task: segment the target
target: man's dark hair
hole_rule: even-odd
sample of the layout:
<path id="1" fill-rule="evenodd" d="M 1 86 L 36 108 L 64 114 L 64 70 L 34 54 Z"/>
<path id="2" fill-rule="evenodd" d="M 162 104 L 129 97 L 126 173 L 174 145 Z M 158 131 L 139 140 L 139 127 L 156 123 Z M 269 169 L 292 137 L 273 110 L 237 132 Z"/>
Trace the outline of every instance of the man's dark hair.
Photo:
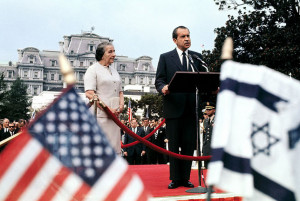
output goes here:
<path id="1" fill-rule="evenodd" d="M 178 36 L 177 31 L 180 27 L 180 29 L 185 29 L 189 30 L 187 27 L 183 26 L 179 26 L 177 27 L 173 30 L 172 37 L 173 39 L 177 39 Z"/>
<path id="2" fill-rule="evenodd" d="M 95 57 L 97 61 L 100 61 L 102 58 L 105 52 L 106 45 L 107 46 L 112 45 L 112 43 L 108 42 L 103 42 L 101 43 L 97 46 L 96 53 Z"/>
<path id="3" fill-rule="evenodd" d="M 149 118 L 145 117 L 142 119 L 142 121 L 149 120 Z"/>

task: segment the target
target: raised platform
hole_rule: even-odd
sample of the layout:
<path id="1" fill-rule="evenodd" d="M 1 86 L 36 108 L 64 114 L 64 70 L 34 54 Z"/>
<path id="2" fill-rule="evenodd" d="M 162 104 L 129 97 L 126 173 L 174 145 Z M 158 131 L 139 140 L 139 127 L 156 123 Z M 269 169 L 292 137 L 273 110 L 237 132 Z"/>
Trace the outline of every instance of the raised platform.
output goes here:
<path id="1" fill-rule="evenodd" d="M 185 201 L 189 200 L 198 201 L 206 201 L 206 194 L 188 193 L 184 192 L 189 188 L 181 187 L 174 189 L 167 189 L 169 182 L 170 184 L 169 175 L 169 165 L 130 165 L 129 167 L 132 171 L 137 173 L 142 179 L 147 190 L 151 193 L 153 197 L 151 200 L 156 201 L 165 201 L 174 200 Z M 242 198 L 232 193 L 226 193 L 216 189 L 216 192 L 212 194 L 212 198 L 211 201 L 242 201 Z M 199 186 L 198 177 L 198 170 L 193 169 L 191 172 L 191 177 L 190 181 L 196 186 Z M 206 177 L 206 170 L 204 170 L 204 177 Z"/>

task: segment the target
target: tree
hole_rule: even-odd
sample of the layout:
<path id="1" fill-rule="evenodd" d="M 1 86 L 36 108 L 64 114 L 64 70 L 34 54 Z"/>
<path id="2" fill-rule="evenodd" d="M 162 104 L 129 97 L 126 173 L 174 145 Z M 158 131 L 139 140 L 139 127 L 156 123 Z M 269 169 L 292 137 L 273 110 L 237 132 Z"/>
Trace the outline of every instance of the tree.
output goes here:
<path id="1" fill-rule="evenodd" d="M 4 114 L 3 113 L 7 103 L 7 94 L 8 94 L 7 90 L 7 86 L 4 79 L 4 73 L 1 73 L 0 76 L 0 118 L 5 118 Z"/>
<path id="2" fill-rule="evenodd" d="M 126 120 L 128 119 L 128 115 L 127 113 L 128 109 L 128 105 L 129 99 L 128 97 L 124 97 L 124 108 L 121 114 L 121 119 L 125 119 Z M 131 104 L 132 116 L 136 118 L 136 115 L 135 114 L 138 108 L 138 102 L 130 98 Z"/>
<path id="3" fill-rule="evenodd" d="M 225 26 L 215 29 L 217 36 L 215 40 L 215 48 L 211 51 L 204 51 L 203 56 L 213 71 L 219 71 L 221 62 L 220 59 L 222 45 L 226 37 L 231 36 L 234 42 L 234 51 L 233 58 L 235 61 L 260 65 L 264 65 L 286 74 L 292 73 L 293 78 L 300 79 L 300 44 L 300 0 L 238 0 L 214 0 L 220 10 L 229 9 L 240 9 L 238 17 L 229 16 Z"/>
<path id="4" fill-rule="evenodd" d="M 147 111 L 147 107 L 145 106 L 148 106 L 148 112 L 149 118 L 156 117 L 162 117 L 163 115 L 163 104 L 162 95 L 158 94 L 146 94 L 142 96 L 140 101 L 138 103 L 139 108 L 143 108 L 144 109 L 144 113 L 143 116 L 146 116 Z"/>
<path id="5" fill-rule="evenodd" d="M 31 106 L 31 102 L 27 94 L 27 87 L 20 78 L 17 78 L 13 83 L 10 90 L 8 91 L 4 101 L 5 104 L 1 111 L 1 116 L 9 118 L 10 120 L 27 119 L 29 118 L 28 111 L 29 113 L 29 107 Z"/>

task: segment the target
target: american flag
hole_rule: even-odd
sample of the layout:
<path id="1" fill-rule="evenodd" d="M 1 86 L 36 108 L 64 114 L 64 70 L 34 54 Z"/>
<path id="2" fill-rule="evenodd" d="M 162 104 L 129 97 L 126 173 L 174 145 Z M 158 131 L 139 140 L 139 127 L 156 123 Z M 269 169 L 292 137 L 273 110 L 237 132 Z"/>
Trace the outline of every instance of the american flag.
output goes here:
<path id="1" fill-rule="evenodd" d="M 1 191 L 0 196 L 0 200 L 73 200 L 148 200 L 150 195 L 146 192 L 143 184 L 139 177 L 128 170 L 128 165 L 121 157 L 116 155 L 113 149 L 104 135 L 95 118 L 88 110 L 85 104 L 72 87 L 68 87 L 57 100 L 56 100 L 41 114 L 37 117 L 19 137 L 10 143 L 0 155 L 0 187 Z"/>
<path id="2" fill-rule="evenodd" d="M 131 101 L 129 98 L 128 107 L 128 112 L 127 110 L 128 119 L 129 123 L 132 119 L 132 112 L 131 105 Z"/>

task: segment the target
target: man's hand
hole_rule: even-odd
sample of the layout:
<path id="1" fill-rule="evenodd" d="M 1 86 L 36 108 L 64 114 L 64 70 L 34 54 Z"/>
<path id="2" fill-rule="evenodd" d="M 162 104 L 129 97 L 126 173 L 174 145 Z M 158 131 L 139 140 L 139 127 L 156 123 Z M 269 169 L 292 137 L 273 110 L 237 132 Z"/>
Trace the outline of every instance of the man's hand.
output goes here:
<path id="1" fill-rule="evenodd" d="M 128 156 L 128 153 L 126 152 L 124 152 L 124 156 Z"/>
<path id="2" fill-rule="evenodd" d="M 162 89 L 162 93 L 165 95 L 169 94 L 170 93 L 168 89 L 168 85 L 165 85 Z"/>
<path id="3" fill-rule="evenodd" d="M 141 154 L 141 156 L 144 156 L 146 152 L 144 151 L 142 151 Z"/>

